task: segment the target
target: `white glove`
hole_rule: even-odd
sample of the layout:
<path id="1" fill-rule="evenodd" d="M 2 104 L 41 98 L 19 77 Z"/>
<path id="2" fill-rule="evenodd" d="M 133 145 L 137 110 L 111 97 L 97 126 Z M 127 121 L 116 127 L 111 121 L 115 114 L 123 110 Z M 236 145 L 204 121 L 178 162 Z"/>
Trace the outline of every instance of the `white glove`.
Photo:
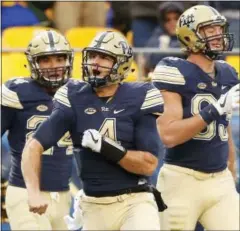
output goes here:
<path id="1" fill-rule="evenodd" d="M 102 144 L 102 136 L 97 130 L 93 129 L 89 129 L 85 131 L 84 130 L 84 134 L 82 140 L 82 146 L 88 148 L 92 149 L 92 151 L 100 153 L 101 148 Z"/>
<path id="2" fill-rule="evenodd" d="M 68 230 L 75 231 L 73 230 L 77 230 L 81 228 L 83 224 L 83 220 L 82 211 L 80 207 L 80 203 L 81 197 L 83 193 L 83 190 L 79 190 L 77 194 L 74 199 L 74 208 L 73 217 L 72 217 L 69 215 L 64 216 L 64 221 L 68 228 Z"/>
<path id="3" fill-rule="evenodd" d="M 238 108 L 239 107 L 240 99 L 240 84 L 238 84 L 233 87 L 226 93 L 223 95 L 221 95 L 220 99 L 214 104 L 213 105 L 217 110 L 220 115 L 227 114 L 232 112 L 232 109 Z"/>

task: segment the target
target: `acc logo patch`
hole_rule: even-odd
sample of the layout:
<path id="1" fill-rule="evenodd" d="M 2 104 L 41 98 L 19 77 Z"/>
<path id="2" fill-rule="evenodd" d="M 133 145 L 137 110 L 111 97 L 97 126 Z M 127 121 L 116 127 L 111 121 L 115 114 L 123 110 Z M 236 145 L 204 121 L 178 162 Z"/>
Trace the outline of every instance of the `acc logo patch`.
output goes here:
<path id="1" fill-rule="evenodd" d="M 95 113 L 96 113 L 97 110 L 94 108 L 88 108 L 84 110 L 85 113 L 91 115 Z"/>
<path id="2" fill-rule="evenodd" d="M 36 107 L 37 110 L 43 112 L 43 111 L 47 111 L 48 109 L 49 108 L 45 105 L 40 105 Z"/>
<path id="3" fill-rule="evenodd" d="M 200 83 L 196 86 L 200 89 L 204 89 L 208 86 L 204 83 Z"/>

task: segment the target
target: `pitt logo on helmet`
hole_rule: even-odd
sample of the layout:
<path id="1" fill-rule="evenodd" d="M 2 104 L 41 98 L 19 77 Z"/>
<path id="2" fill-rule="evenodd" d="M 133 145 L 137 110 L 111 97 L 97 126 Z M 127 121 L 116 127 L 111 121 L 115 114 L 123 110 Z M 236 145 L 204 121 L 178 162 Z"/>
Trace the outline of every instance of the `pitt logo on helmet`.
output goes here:
<path id="1" fill-rule="evenodd" d="M 232 51 L 234 41 L 233 34 L 230 34 L 228 30 L 228 24 L 226 18 L 213 8 L 209 6 L 203 5 L 197 5 L 190 8 L 183 13 L 180 17 L 176 27 L 176 34 L 183 47 L 183 51 L 189 53 L 201 53 L 209 59 L 213 60 L 218 58 L 224 51 Z M 217 33 L 214 35 L 206 35 L 206 28 L 210 26 L 213 27 L 213 26 L 221 28 L 221 33 Z M 217 48 L 211 45 L 213 40 L 221 41 L 221 44 Z"/>
<path id="2" fill-rule="evenodd" d="M 179 22 L 180 26 L 182 26 L 186 25 L 187 27 L 191 26 L 189 25 L 195 22 L 194 14 L 193 16 L 193 14 L 189 14 L 191 15 L 187 15 L 185 18 L 185 15 L 183 15 L 179 18 Z"/>

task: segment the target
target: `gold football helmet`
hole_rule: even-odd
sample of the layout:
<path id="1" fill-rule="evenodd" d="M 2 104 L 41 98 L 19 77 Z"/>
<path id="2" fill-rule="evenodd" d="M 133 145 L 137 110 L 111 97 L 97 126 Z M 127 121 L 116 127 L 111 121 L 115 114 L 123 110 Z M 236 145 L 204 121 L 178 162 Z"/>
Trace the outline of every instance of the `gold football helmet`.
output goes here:
<path id="1" fill-rule="evenodd" d="M 228 24 L 226 18 L 213 8 L 209 6 L 203 5 L 197 5 L 190 8 L 183 13 L 180 17 L 177 24 L 176 30 L 176 34 L 179 40 L 183 46 L 183 51 L 190 53 L 202 53 L 206 56 L 211 59 L 216 59 L 224 51 L 231 51 L 233 47 L 234 41 L 233 34 L 230 34 L 228 30 Z M 216 25 L 220 25 L 223 29 L 223 33 L 218 35 L 210 36 L 202 36 L 200 33 L 200 29 L 204 29 L 204 27 L 209 26 L 213 26 Z M 221 49 L 212 49 L 209 42 L 216 39 L 222 39 L 222 44 Z"/>
<path id="2" fill-rule="evenodd" d="M 91 84 L 94 88 L 100 87 L 107 86 L 121 82 L 127 75 L 129 73 L 133 59 L 133 52 L 126 39 L 124 36 L 117 32 L 110 31 L 106 31 L 98 34 L 92 41 L 89 46 L 83 49 L 82 63 L 83 73 L 83 80 Z M 93 68 L 94 64 L 90 64 L 88 60 L 92 52 L 101 53 L 108 56 L 112 57 L 114 61 L 112 68 L 105 67 L 101 66 L 101 68 L 108 70 L 108 74 L 103 77 L 99 77 L 97 73 L 94 73 Z"/>
<path id="3" fill-rule="evenodd" d="M 41 32 L 34 37 L 31 41 L 25 53 L 28 61 L 31 73 L 31 77 L 37 81 L 42 85 L 48 88 L 57 88 L 61 86 L 66 83 L 71 76 L 72 69 L 73 65 L 73 51 L 71 48 L 69 43 L 64 36 L 57 32 L 53 30 L 47 30 Z M 39 57 L 49 56 L 52 55 L 66 55 L 66 65 L 62 67 L 52 68 L 40 68 L 38 63 Z M 62 78 L 56 74 L 60 69 L 63 74 Z M 51 75 L 51 78 L 47 77 Z M 56 78 L 52 77 L 56 76 Z"/>

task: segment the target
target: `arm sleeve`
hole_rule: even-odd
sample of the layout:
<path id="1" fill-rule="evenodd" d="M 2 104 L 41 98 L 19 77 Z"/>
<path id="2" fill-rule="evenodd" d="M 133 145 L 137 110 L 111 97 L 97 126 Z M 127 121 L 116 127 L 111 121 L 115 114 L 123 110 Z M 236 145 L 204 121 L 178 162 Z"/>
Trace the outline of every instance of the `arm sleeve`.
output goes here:
<path id="1" fill-rule="evenodd" d="M 163 153 L 164 149 L 163 145 L 158 134 L 156 122 L 156 118 L 155 116 L 151 114 L 146 114 L 148 115 L 143 115 L 138 121 L 135 128 L 135 141 L 137 150 L 142 151 L 150 152 L 152 154 L 157 157 Z"/>
<path id="2" fill-rule="evenodd" d="M 53 109 L 52 113 L 49 118 L 42 123 L 38 128 L 34 134 L 33 137 L 39 141 L 44 148 L 44 150 L 46 150 L 51 147 L 56 145 L 56 144 L 60 139 L 67 131 L 71 131 L 73 126 L 75 122 L 75 117 L 70 103 L 67 94 L 66 87 L 61 87 L 57 92 L 54 97 L 53 104 Z"/>
<path id="3" fill-rule="evenodd" d="M 3 106 L 1 106 L 1 136 L 8 130 L 11 128 L 12 122 L 14 118 L 16 113 L 16 109 L 15 108 L 11 108 Z"/>

